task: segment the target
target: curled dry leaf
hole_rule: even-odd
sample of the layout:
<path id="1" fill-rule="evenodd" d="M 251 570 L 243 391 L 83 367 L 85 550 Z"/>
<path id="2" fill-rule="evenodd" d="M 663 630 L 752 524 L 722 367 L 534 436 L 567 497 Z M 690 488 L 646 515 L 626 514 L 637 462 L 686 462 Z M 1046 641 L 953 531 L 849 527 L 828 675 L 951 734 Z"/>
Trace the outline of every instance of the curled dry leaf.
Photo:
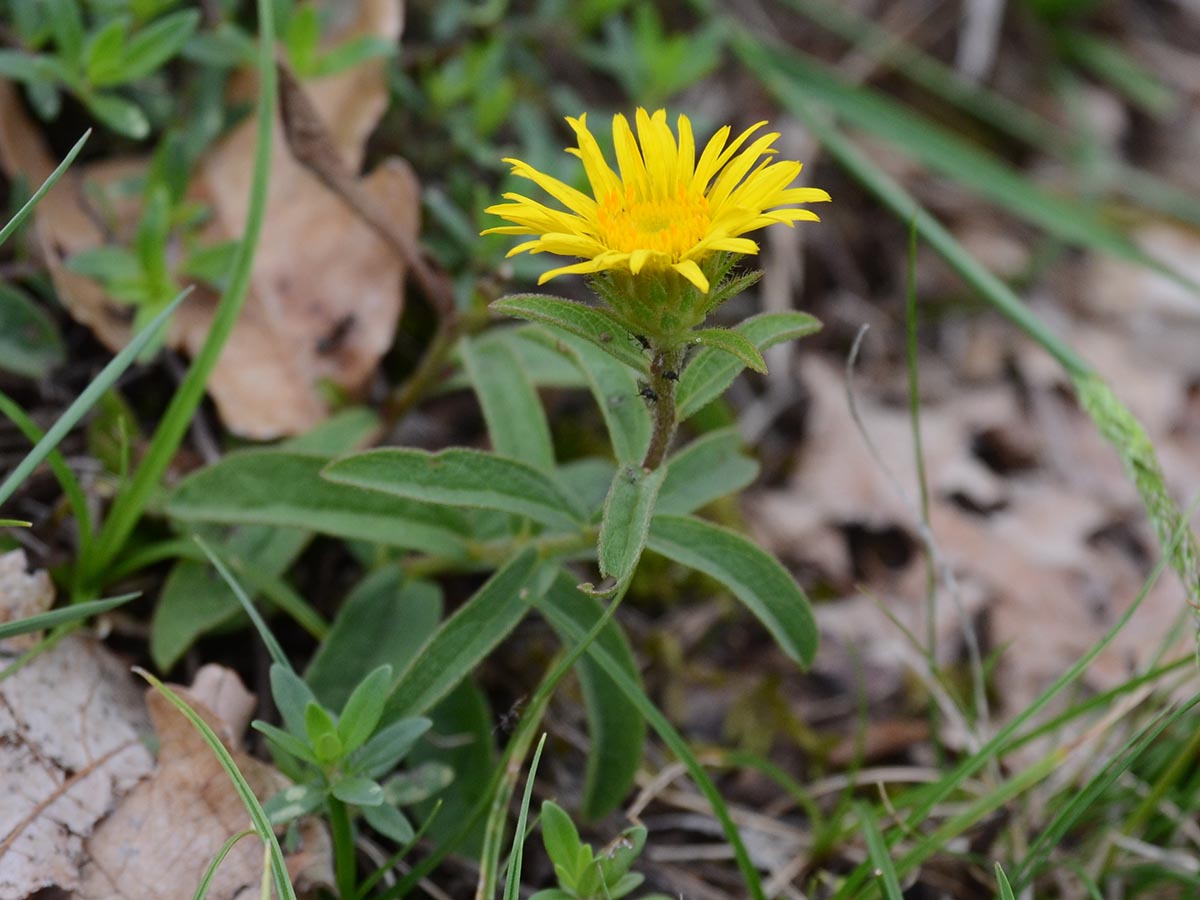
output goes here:
<path id="1" fill-rule="evenodd" d="M 80 900 L 156 900 L 164 896 L 191 896 L 208 865 L 230 835 L 250 827 L 248 815 L 233 786 L 214 754 L 188 720 L 157 691 L 149 690 L 145 698 L 159 743 L 158 765 L 92 833 L 86 844 L 86 859 L 75 896 Z M 241 722 L 248 694 L 231 671 L 208 666 L 196 689 L 174 688 L 226 742 L 240 771 L 261 800 L 290 784 L 277 770 L 237 749 L 235 744 L 223 736 L 234 734 L 238 723 L 225 721 L 197 697 L 198 693 L 233 711 Z M 263 847 L 256 837 L 246 837 L 235 846 L 218 871 L 207 895 L 214 900 L 257 896 L 262 873 Z M 310 818 L 300 828 L 300 850 L 288 858 L 289 871 L 299 891 L 332 883 L 329 840 L 323 826 Z"/>
<path id="2" fill-rule="evenodd" d="M 75 890 L 79 884 L 79 870 L 86 857 L 85 841 L 96 825 L 154 764 L 143 742 L 149 731 L 145 708 L 125 666 L 94 639 L 75 633 L 34 658 L 0 682 L 0 810 L 0 900 L 21 900 L 45 889 Z M 48 607 L 53 598 L 45 572 L 25 576 L 23 554 L 16 552 L 0 558 L 0 620 L 18 618 Z M 10 641 L 0 647 L 0 669 L 10 664 L 22 650 Z"/>
<path id="3" fill-rule="evenodd" d="M 402 307 L 403 266 L 396 254 L 346 204 L 292 158 L 276 120 L 266 219 L 246 305 L 208 386 L 225 423 L 237 434 L 258 440 L 299 433 L 319 422 L 327 412 L 321 384 L 327 381 L 348 392 L 360 391 L 391 342 Z M 36 234 L 57 289 L 71 313 L 114 351 L 129 340 L 129 310 L 114 304 L 97 283 L 65 270 L 65 258 L 111 240 L 88 203 L 86 188 L 106 187 L 145 170 L 145 159 L 125 159 L 74 167 L 37 207 Z M 346 166 L 355 173 L 361 168 L 366 141 L 388 103 L 384 64 L 375 60 L 304 85 Z M 208 205 L 214 214 L 206 235 L 213 243 L 241 236 L 248 202 L 257 124 L 250 119 L 217 143 L 201 162 L 190 190 L 191 197 Z M 56 164 L 11 85 L 0 84 L 0 162 L 9 173 L 22 173 L 32 182 L 41 181 Z M 419 188 L 410 167 L 396 159 L 386 161 L 364 178 L 361 185 L 416 240 L 419 216 Z M 332 42 L 370 35 L 396 41 L 402 24 L 400 0 L 365 0 L 337 7 L 340 17 L 357 12 Z M 167 342 L 193 355 L 202 345 L 218 298 L 198 290 L 177 314 Z M 117 237 L 128 237 L 136 222 L 136 207 L 115 210 Z M 237 79 L 230 92 L 246 97 L 254 94 L 253 78 Z"/>

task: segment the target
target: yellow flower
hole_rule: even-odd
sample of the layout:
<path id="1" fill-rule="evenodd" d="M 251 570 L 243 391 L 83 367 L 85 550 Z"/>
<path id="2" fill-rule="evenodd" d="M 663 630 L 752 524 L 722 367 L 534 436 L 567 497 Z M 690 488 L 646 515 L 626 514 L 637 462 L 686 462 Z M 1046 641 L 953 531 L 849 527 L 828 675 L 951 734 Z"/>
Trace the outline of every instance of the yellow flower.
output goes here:
<path id="1" fill-rule="evenodd" d="M 506 159 L 515 174 L 531 180 L 567 209 L 557 210 L 515 192 L 503 195 L 510 202 L 489 207 L 486 211 L 513 223 L 482 232 L 538 236 L 513 248 L 508 256 L 525 251 L 578 257 L 584 261 L 544 272 L 538 284 L 566 273 L 674 271 L 707 295 L 710 280 L 701 267 L 708 257 L 722 251 L 753 255 L 759 246 L 743 235 L 774 223 L 819 219 L 816 214 L 795 204 L 830 200 L 828 193 L 817 188 L 789 187 L 802 170 L 799 161 L 771 162 L 778 133 L 763 134 L 741 149 L 766 122 L 760 122 L 730 141 L 731 127 L 725 126 L 707 143 L 698 160 L 691 124 L 685 115 L 678 116 L 677 136 L 670 130 L 664 109 L 651 114 L 641 108 L 636 112 L 637 138 L 624 115 L 613 116 L 613 134 L 619 175 L 610 167 L 583 116 L 566 119 L 578 138 L 578 147 L 566 150 L 582 160 L 593 195 L 589 196 L 517 159 Z"/>

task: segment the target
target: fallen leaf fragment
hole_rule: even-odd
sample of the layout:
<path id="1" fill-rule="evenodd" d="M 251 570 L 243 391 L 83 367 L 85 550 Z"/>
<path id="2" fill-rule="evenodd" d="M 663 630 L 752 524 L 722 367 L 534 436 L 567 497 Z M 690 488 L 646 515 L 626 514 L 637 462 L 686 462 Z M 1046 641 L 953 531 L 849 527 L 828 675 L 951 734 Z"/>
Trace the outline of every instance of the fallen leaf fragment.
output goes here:
<path id="1" fill-rule="evenodd" d="M 109 817 L 95 829 L 86 844 L 87 857 L 75 897 L 79 900 L 159 900 L 163 897 L 191 897 L 210 862 L 230 836 L 250 827 L 250 819 L 230 779 L 207 744 L 186 718 L 159 693 L 150 689 L 145 698 L 159 743 L 158 764 L 152 774 L 135 787 Z M 247 837 L 236 845 L 218 869 L 207 896 L 213 900 L 257 896 L 262 874 L 263 846 L 256 837 Z M 288 858 L 289 870 L 299 889 L 332 882 L 329 839 L 322 825 L 310 819 L 300 829 L 301 851 Z M 239 769 L 260 800 L 291 784 L 277 770 L 237 749 L 233 740 L 224 740 Z M 209 698 L 235 698 L 230 708 L 242 711 L 247 694 L 231 671 L 207 667 L 198 692 Z M 173 687 L 219 735 L 231 735 L 233 723 L 222 720 L 189 688 Z"/>
<path id="2" fill-rule="evenodd" d="M 127 791 L 153 768 L 153 760 L 142 740 L 150 733 L 144 705 L 125 665 L 93 638 L 76 634 L 67 637 L 0 682 L 0 816 L 0 900 L 21 900 L 45 889 L 75 890 L 79 884 L 79 870 L 86 857 L 84 844 L 91 831 Z M 0 666 L 11 663 L 14 652 L 0 649 Z M 0 586 L 0 609 L 12 597 Z"/>

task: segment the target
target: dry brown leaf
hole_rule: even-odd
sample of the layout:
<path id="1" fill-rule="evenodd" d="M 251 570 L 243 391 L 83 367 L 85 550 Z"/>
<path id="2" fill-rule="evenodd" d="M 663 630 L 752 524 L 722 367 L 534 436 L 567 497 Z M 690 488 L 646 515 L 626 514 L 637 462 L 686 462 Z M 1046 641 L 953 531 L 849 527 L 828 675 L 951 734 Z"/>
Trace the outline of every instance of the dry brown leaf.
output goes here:
<path id="1" fill-rule="evenodd" d="M 45 571 L 28 572 L 25 554 L 20 550 L 0 554 L 0 624 L 25 619 L 49 610 L 53 604 L 55 594 L 52 582 Z M 18 652 L 34 645 L 40 638 L 39 633 L 14 636 L 0 643 L 0 649 Z"/>
<path id="2" fill-rule="evenodd" d="M 81 635 L 70 635 L 0 682 L 0 818 L 0 900 L 20 900 L 44 889 L 74 890 L 78 885 L 79 869 L 85 857 L 84 843 L 96 824 L 154 764 L 142 740 L 150 733 L 143 702 L 124 665 L 95 640 Z M 13 595 L 0 585 L 0 608 L 9 610 Z M 7 649 L 0 651 L 0 662 L 11 663 L 12 655 Z"/>
<path id="3" fill-rule="evenodd" d="M 322 381 L 352 393 L 360 391 L 391 342 L 402 307 L 403 266 L 394 252 L 336 196 L 290 157 L 277 120 L 265 223 L 246 307 L 207 386 L 225 422 L 237 435 L 266 440 L 307 430 L 327 415 Z M 83 184 L 106 185 L 143 170 L 146 161 L 132 158 L 76 167 L 44 198 L 37 211 L 36 234 L 59 293 L 75 318 L 89 326 L 111 350 L 128 342 L 129 311 L 111 303 L 97 283 L 64 270 L 65 257 L 105 242 L 106 237 L 87 207 Z M 367 139 L 388 103 L 383 61 L 373 61 L 305 85 L 348 168 L 360 169 Z M 211 149 L 199 168 L 190 193 L 211 207 L 214 217 L 207 236 L 214 242 L 241 236 L 248 202 L 256 124 L 252 119 L 242 124 Z M 44 179 L 56 164 L 10 85 L 0 85 L 0 159 L 7 171 L 24 173 L 32 182 Z M 400 160 L 387 160 L 363 179 L 363 187 L 415 238 L 419 225 L 419 187 L 410 168 Z M 365 0 L 336 8 L 341 17 L 353 16 L 333 42 L 369 35 L 397 40 L 402 26 L 401 0 Z M 173 321 L 168 343 L 193 355 L 204 342 L 217 299 L 201 290 L 183 306 Z M 232 90 L 243 95 L 254 94 L 254 80 L 246 76 Z M 137 211 L 129 208 L 117 228 L 131 228 Z"/>
<path id="4" fill-rule="evenodd" d="M 1034 410 L 1032 418 L 1019 392 L 1006 383 L 960 384 L 957 391 L 923 404 L 921 420 L 931 497 L 931 525 L 941 556 L 954 576 L 963 613 L 976 629 L 984 620 L 983 649 L 1006 647 L 996 679 L 1004 709 L 1020 709 L 1096 641 L 1139 592 L 1156 548 L 1138 501 L 1116 458 L 1087 417 L 1062 395 L 1063 376 L 1040 352 L 1026 346 L 1018 356 Z M 925 583 L 915 508 L 916 483 L 907 410 L 877 399 L 880 389 L 860 385 L 858 403 L 865 426 L 895 477 L 893 482 L 867 450 L 848 409 L 842 372 L 810 356 L 801 369 L 811 396 L 808 429 L 791 485 L 753 497 L 749 514 L 765 544 L 789 561 L 818 569 L 844 597 L 816 608 L 824 641 L 815 668 L 852 684 L 857 666 L 866 664 L 871 697 L 879 698 L 903 689 L 905 662 L 914 658 L 907 636 L 888 619 L 889 613 L 914 635 L 925 635 Z M 1200 485 L 1200 440 L 1172 426 L 1183 411 L 1179 375 L 1139 363 L 1134 349 L 1117 335 L 1076 325 L 1086 354 L 1103 357 L 1105 371 L 1159 440 L 1168 477 L 1180 492 Z M 1155 587 L 1131 622 L 1084 676 L 1094 689 L 1115 685 L 1157 651 L 1170 624 L 1185 606 L 1181 588 L 1168 576 Z M 936 633 L 942 663 L 963 659 L 963 620 L 944 587 L 939 593 Z"/>
<path id="5" fill-rule="evenodd" d="M 190 897 L 210 862 L 230 835 L 250 827 L 250 819 L 230 780 L 210 748 L 189 721 L 157 691 L 150 690 L 145 698 L 159 743 L 158 763 L 153 773 L 134 788 L 115 811 L 96 828 L 86 843 L 87 858 L 76 894 L 78 900 L 157 900 L 162 897 Z M 257 896 L 262 873 L 263 847 L 256 837 L 246 837 L 235 846 L 217 872 L 208 894 L 213 900 Z M 332 882 L 329 839 L 322 825 L 311 819 L 301 829 L 301 851 L 287 860 L 298 890 Z M 226 741 L 235 761 L 257 796 L 264 799 L 290 784 L 276 769 L 238 750 L 235 743 Z M 246 694 L 232 671 L 211 671 L 201 679 L 201 693 L 225 706 L 232 696 L 232 708 L 240 721 Z M 196 690 L 174 688 L 219 735 L 235 734 L 236 723 L 224 721 L 196 696 Z"/>

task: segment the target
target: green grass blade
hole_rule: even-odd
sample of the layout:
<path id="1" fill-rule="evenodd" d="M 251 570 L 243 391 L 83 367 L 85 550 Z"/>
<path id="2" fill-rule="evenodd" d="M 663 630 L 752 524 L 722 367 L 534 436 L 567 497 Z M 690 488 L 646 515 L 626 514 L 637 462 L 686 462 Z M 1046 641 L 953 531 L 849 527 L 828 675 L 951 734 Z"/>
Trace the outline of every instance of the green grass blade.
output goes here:
<path id="1" fill-rule="evenodd" d="M 140 596 L 140 592 L 134 592 L 106 599 L 74 604 L 56 609 L 18 620 L 0 624 L 0 640 L 85 619 L 118 607 Z"/>
<path id="2" fill-rule="evenodd" d="M 290 662 L 265 621 L 239 582 L 233 576 L 216 552 L 197 534 L 193 539 L 203 552 L 209 561 L 236 596 L 246 614 L 250 618 L 274 663 L 291 670 Z"/>
<path id="3" fill-rule="evenodd" d="M 67 499 L 76 521 L 80 555 L 85 555 L 93 537 L 91 515 L 83 488 L 58 450 L 52 450 L 47 457 L 47 462 Z M 45 437 L 44 433 L 12 399 L 0 390 L 0 412 L 12 422 L 34 446 Z"/>
<path id="4" fill-rule="evenodd" d="M 876 876 L 882 884 L 882 890 L 886 900 L 903 900 L 903 895 L 888 847 L 884 840 L 870 807 L 865 804 L 856 804 L 856 813 L 865 835 L 869 856 L 874 867 Z"/>
<path id="5" fill-rule="evenodd" d="M 207 896 L 212 881 L 221 864 L 236 844 L 243 838 L 256 833 L 253 829 L 248 829 L 230 836 L 207 867 L 194 895 L 192 900 L 204 900 Z"/>
<path id="6" fill-rule="evenodd" d="M 999 862 L 995 863 L 995 870 L 1000 896 L 1000 900 L 1016 900 L 1012 887 Z"/>
<path id="7" fill-rule="evenodd" d="M 1159 562 L 1135 598 L 1124 612 L 1095 644 L 1031 703 L 998 731 L 975 753 L 963 760 L 938 782 L 923 793 L 906 818 L 904 823 L 908 829 L 918 829 L 938 804 L 943 802 L 969 778 L 1002 753 L 1013 741 L 1015 735 L 1069 685 L 1076 681 L 1092 662 L 1116 637 L 1140 607 L 1167 565 L 1165 556 Z M 838 896 L 842 898 L 856 897 L 855 890 L 862 887 L 869 877 L 869 870 L 864 866 L 859 866 L 846 880 Z"/>
<path id="8" fill-rule="evenodd" d="M 159 330 L 191 290 L 190 288 L 180 293 L 159 315 L 106 365 L 100 373 L 84 390 L 11 473 L 0 486 L 0 505 L 8 500 L 28 476 L 47 456 L 136 359 L 144 347 L 157 335 Z"/>
<path id="9" fill-rule="evenodd" d="M 1164 731 L 1200 703 L 1200 693 L 1172 712 L 1161 711 L 1148 723 L 1134 733 L 1111 757 L 1110 761 L 1090 779 L 1082 789 L 1073 792 L 1066 803 L 1059 808 L 1056 814 L 1041 831 L 1028 849 L 1014 878 L 1019 889 L 1032 880 L 1053 849 L 1058 846 L 1074 823 L 1116 782 L 1159 737 Z"/>
<path id="10" fill-rule="evenodd" d="M 788 109 L 804 122 L 838 163 L 899 218 L 912 223 L 918 234 L 975 290 L 1051 354 L 1071 376 L 1082 406 L 1120 455 L 1146 507 L 1162 547 L 1172 545 L 1171 561 L 1195 604 L 1200 606 L 1200 551 L 1179 510 L 1167 492 L 1154 449 L 1140 424 L 1089 366 L 1065 341 L 1054 335 L 1004 283 L 976 261 L 946 229 L 889 176 L 883 172 L 823 117 L 815 114 L 803 95 L 791 82 L 784 82 L 779 97 Z M 740 37 L 736 42 L 740 53 L 748 57 L 759 44 Z M 1180 542 L 1170 541 L 1170 535 L 1182 534 Z"/>
<path id="11" fill-rule="evenodd" d="M 67 170 L 81 151 L 92 133 L 89 128 L 78 140 L 62 161 L 39 188 L 3 228 L 0 228 L 0 246 L 17 230 L 39 202 Z"/>
<path id="12" fill-rule="evenodd" d="M 586 818 L 594 820 L 605 816 L 618 806 L 634 784 L 643 756 L 645 724 L 636 707 L 591 657 L 585 654 L 576 662 L 575 671 L 582 690 L 590 742 L 580 808 Z M 543 596 L 542 602 L 573 620 L 579 628 L 589 630 L 604 616 L 605 610 L 600 601 L 559 578 Z M 623 669 L 628 679 L 641 687 L 641 678 L 636 659 L 624 633 L 615 621 L 611 621 L 597 634 L 596 641 Z M 569 637 L 556 628 L 564 644 L 570 645 Z"/>
<path id="13" fill-rule="evenodd" d="M 646 695 L 639 685 L 627 676 L 617 661 L 600 645 L 593 642 L 586 651 L 634 705 L 667 746 L 685 766 L 694 782 L 709 803 L 725 834 L 752 900 L 766 900 L 760 877 L 723 799 L 686 741 Z M 538 608 L 557 630 L 569 636 L 577 645 L 586 637 L 583 629 L 552 605 L 539 601 Z"/>
<path id="14" fill-rule="evenodd" d="M 543 734 L 535 751 L 528 775 L 508 864 L 508 871 L 504 893 L 504 900 L 520 900 L 520 877 L 523 859 L 523 852 L 528 814 L 536 772 L 547 736 Z"/>
<path id="15" fill-rule="evenodd" d="M 276 103 L 275 41 L 272 0 L 257 0 L 259 33 L 257 127 L 253 173 L 244 231 L 232 268 L 229 283 L 218 304 L 205 341 L 172 399 L 136 472 L 125 490 L 118 495 L 101 530 L 93 553 L 86 566 L 91 581 L 102 581 L 107 567 L 120 552 L 161 480 L 185 435 L 197 408 L 203 399 L 207 381 L 239 317 L 249 290 L 253 263 L 265 216 L 272 147 L 272 126 Z"/>
<path id="16" fill-rule="evenodd" d="M 499 341 L 476 341 L 465 337 L 458 343 L 463 365 L 479 401 L 494 451 L 499 454 L 521 460 L 545 471 L 551 471 L 555 464 L 553 447 L 548 422 L 536 390 L 519 357 L 507 344 Z"/>
<path id="17" fill-rule="evenodd" d="M 204 720 L 178 695 L 149 672 L 139 668 L 135 670 L 168 700 L 194 727 L 218 759 L 219 763 L 230 779 L 252 822 L 255 832 L 268 848 L 277 892 L 286 900 L 297 900 L 289 877 L 283 853 L 269 820 L 256 796 L 220 738 Z"/>
<path id="18" fill-rule="evenodd" d="M 742 36 L 734 42 L 743 61 L 788 108 L 816 103 L 826 107 L 839 119 L 874 134 L 931 169 L 949 177 L 997 205 L 1072 244 L 1092 248 L 1153 269 L 1195 290 L 1200 288 L 1187 277 L 1149 255 L 1082 204 L 1047 193 L 997 157 L 903 105 L 875 91 L 843 82 L 817 61 L 791 48 L 785 52 Z"/>

